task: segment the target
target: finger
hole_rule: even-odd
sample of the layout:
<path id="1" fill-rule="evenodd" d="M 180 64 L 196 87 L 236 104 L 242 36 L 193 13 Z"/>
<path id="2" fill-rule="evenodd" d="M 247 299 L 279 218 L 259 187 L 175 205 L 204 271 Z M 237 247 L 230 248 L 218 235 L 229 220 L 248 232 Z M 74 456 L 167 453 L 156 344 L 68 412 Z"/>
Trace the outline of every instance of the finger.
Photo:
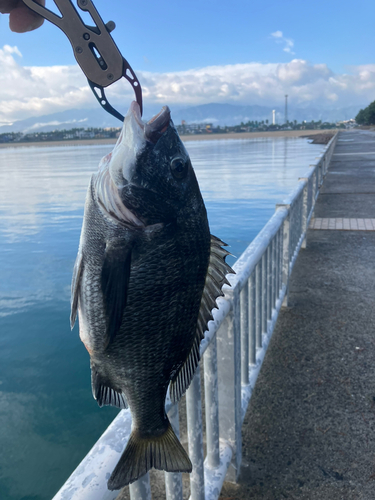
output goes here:
<path id="1" fill-rule="evenodd" d="M 14 32 L 21 33 L 31 31 L 39 27 L 44 23 L 44 19 L 36 13 L 30 9 L 20 0 L 17 5 L 17 7 L 10 12 L 9 23 L 10 29 Z M 41 5 L 45 5 L 45 0 L 37 0 Z"/>
<path id="2" fill-rule="evenodd" d="M 0 13 L 5 14 L 9 14 L 16 6 L 18 2 L 18 0 L 0 0 Z"/>

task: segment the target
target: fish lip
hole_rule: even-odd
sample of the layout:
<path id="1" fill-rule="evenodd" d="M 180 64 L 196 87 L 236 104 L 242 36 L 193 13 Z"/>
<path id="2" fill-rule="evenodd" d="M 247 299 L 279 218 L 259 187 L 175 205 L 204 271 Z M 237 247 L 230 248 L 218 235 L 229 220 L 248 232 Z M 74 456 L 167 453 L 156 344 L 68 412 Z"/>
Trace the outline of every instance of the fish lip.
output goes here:
<path id="1" fill-rule="evenodd" d="M 130 108 L 134 118 L 136 122 L 143 131 L 145 128 L 145 124 L 142 119 L 141 116 L 140 108 L 139 104 L 135 101 L 134 100 L 131 104 Z"/>
<path id="2" fill-rule="evenodd" d="M 168 128 L 171 122 L 171 114 L 169 106 L 163 106 L 160 112 L 147 122 L 144 129 L 145 137 L 148 141 L 155 144 Z"/>
<path id="3" fill-rule="evenodd" d="M 143 130 L 144 134 L 146 140 L 154 144 L 155 144 L 167 129 L 170 124 L 171 120 L 171 114 L 169 106 L 163 106 L 160 112 L 158 113 L 152 118 L 148 122 L 144 122 L 141 117 L 140 108 L 139 104 L 135 100 L 131 104 L 130 109 L 135 121 L 141 130 Z"/>

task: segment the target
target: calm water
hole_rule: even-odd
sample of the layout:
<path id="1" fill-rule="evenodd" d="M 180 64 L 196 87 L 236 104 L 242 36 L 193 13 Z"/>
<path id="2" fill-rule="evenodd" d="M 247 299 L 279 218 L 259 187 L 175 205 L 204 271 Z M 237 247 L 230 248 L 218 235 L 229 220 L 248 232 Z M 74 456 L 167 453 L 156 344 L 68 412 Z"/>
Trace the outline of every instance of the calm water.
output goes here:
<path id="1" fill-rule="evenodd" d="M 88 451 L 117 413 L 116 409 L 105 407 L 100 410 L 91 395 L 89 357 L 79 339 L 77 325 L 71 333 L 69 326 L 70 279 L 78 245 L 85 195 L 90 176 L 96 169 L 100 158 L 110 151 L 110 146 L 34 147 L 0 149 L 0 449 L 0 499 L 5 500 L 49 500 Z M 286 196 L 324 147 L 309 144 L 305 139 L 282 139 L 227 140 L 187 143 L 207 207 L 212 232 L 231 245 L 231 252 L 238 257 L 273 213 L 275 204 Z"/>

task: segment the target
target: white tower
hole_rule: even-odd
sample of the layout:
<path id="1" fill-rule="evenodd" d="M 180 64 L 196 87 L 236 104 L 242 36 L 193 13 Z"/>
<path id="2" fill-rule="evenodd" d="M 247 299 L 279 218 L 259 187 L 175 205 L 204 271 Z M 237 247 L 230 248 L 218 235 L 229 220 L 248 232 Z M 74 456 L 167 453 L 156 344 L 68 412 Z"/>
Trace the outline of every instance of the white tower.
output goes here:
<path id="1" fill-rule="evenodd" d="M 288 95 L 285 95 L 285 124 L 289 123 L 288 122 Z"/>
<path id="2" fill-rule="evenodd" d="M 273 110 L 272 113 L 272 124 L 275 125 L 276 123 L 275 110 Z"/>

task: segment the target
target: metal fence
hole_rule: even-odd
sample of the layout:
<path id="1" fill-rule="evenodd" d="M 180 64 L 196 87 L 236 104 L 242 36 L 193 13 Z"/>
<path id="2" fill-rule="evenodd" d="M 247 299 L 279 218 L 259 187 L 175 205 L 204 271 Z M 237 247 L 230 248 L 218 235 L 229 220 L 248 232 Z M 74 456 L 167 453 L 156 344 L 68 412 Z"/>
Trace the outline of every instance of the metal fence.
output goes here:
<path id="1" fill-rule="evenodd" d="M 289 279 L 300 248 L 305 246 L 307 228 L 337 140 L 337 133 L 327 146 L 323 155 L 317 159 L 317 163 L 310 166 L 307 176 L 299 179 L 297 187 L 283 203 L 276 206 L 275 213 L 234 265 L 235 275 L 229 276 L 232 287 L 225 287 L 225 297 L 218 300 L 219 309 L 213 311 L 214 321 L 209 322 L 209 328 L 201 345 L 204 367 L 204 386 L 206 431 L 203 437 L 201 386 L 199 366 L 186 395 L 186 403 L 189 455 L 193 465 L 193 471 L 190 475 L 191 500 L 216 500 L 219 496 L 224 480 L 236 481 L 241 465 L 241 427 L 281 306 L 287 304 Z M 129 410 L 122 410 L 56 495 L 53 500 L 114 500 L 119 492 L 108 491 L 106 482 L 118 461 L 130 435 L 131 419 Z M 166 491 L 166 500 L 182 500 L 182 474 L 165 473 Z M 151 489 L 148 474 L 129 486 L 132 500 L 151 500 Z M 178 407 L 167 400 L 166 405 L 169 417 L 177 435 L 179 423 Z M 203 451 L 203 440 L 204 436 L 207 450 L 205 459 Z"/>

